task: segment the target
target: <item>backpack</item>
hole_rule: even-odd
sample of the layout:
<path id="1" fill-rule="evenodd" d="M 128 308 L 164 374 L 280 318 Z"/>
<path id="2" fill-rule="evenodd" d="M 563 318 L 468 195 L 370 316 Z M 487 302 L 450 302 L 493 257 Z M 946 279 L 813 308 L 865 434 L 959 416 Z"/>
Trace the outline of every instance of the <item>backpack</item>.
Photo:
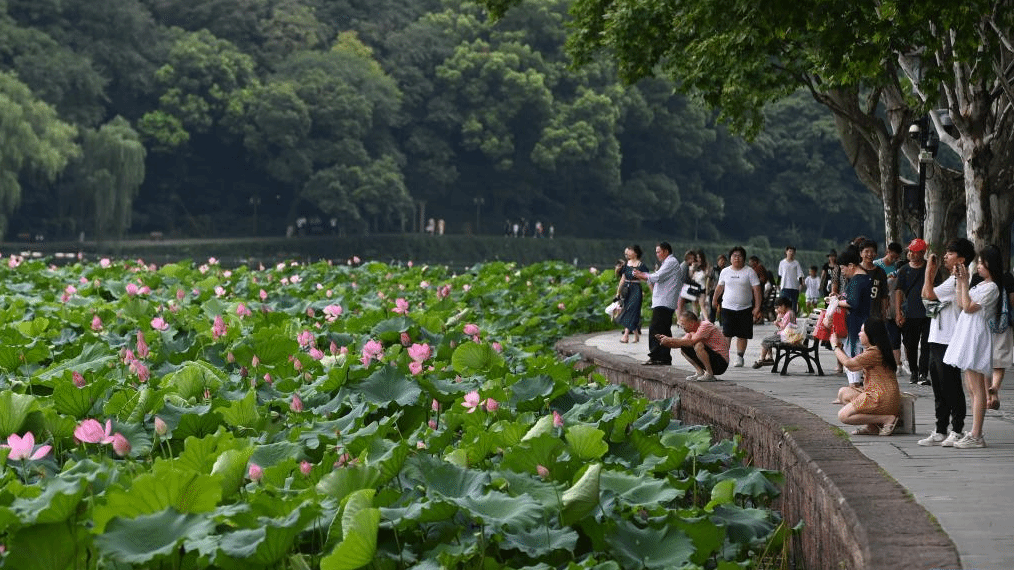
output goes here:
<path id="1" fill-rule="evenodd" d="M 998 334 L 1003 333 L 1007 330 L 1011 323 L 1011 309 L 1008 300 L 1008 294 L 1004 287 L 999 287 L 1001 293 L 999 301 L 1001 304 L 1001 309 L 1000 313 L 989 317 L 987 321 L 988 327 L 993 333 Z"/>

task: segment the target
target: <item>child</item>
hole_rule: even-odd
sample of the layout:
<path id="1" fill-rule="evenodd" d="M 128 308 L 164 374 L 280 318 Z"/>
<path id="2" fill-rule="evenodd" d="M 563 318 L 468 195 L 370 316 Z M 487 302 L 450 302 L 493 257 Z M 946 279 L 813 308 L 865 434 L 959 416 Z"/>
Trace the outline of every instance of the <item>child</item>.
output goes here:
<path id="1" fill-rule="evenodd" d="M 816 307 L 818 303 L 823 297 L 820 288 L 821 280 L 818 276 L 818 266 L 812 265 L 809 270 L 809 276 L 805 278 L 806 298 L 806 311 L 808 314 Z"/>
<path id="2" fill-rule="evenodd" d="M 796 325 L 796 315 L 791 309 L 791 301 L 785 297 L 778 297 L 775 302 L 775 308 L 777 316 L 775 323 L 777 327 L 778 332 L 763 339 L 761 358 L 753 364 L 753 368 L 757 369 L 767 365 L 773 365 L 774 361 L 769 357 L 772 347 L 783 341 L 781 333 L 790 325 Z"/>

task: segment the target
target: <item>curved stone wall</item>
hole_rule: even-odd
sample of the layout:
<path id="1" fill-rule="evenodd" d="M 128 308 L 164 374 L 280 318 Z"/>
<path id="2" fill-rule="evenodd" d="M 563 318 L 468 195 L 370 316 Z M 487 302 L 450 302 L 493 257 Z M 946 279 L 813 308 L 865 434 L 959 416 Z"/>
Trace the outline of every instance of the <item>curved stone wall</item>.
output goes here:
<path id="1" fill-rule="evenodd" d="M 556 344 L 557 352 L 565 356 L 579 354 L 584 365 L 594 365 L 610 382 L 623 383 L 654 399 L 676 397 L 672 414 L 685 423 L 710 425 L 717 440 L 741 436 L 741 445 L 754 465 L 783 472 L 786 478 L 783 493 L 776 506 L 791 527 L 804 520 L 805 527 L 793 546 L 794 565 L 808 569 L 961 569 L 960 558 L 952 541 L 905 489 L 881 470 L 877 464 L 856 450 L 845 433 L 802 408 L 729 382 L 695 383 L 677 379 L 671 368 L 643 366 L 584 344 L 589 335 L 565 338 Z"/>

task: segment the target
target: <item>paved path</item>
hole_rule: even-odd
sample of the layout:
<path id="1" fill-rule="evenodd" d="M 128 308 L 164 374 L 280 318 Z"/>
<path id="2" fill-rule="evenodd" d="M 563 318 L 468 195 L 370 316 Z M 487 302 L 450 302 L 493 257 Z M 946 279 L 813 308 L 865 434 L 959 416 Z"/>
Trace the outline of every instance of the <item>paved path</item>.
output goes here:
<path id="1" fill-rule="evenodd" d="M 1010 367 L 1001 390 L 1002 410 L 987 412 L 984 431 L 988 447 L 981 449 L 961 449 L 919 446 L 916 442 L 934 429 L 933 395 L 930 387 L 909 384 L 909 378 L 900 378 L 900 388 L 918 397 L 915 404 L 916 434 L 896 435 L 888 438 L 873 436 L 850 436 L 858 450 L 877 463 L 892 477 L 913 494 L 914 498 L 934 516 L 956 545 L 964 568 L 980 570 L 1010 570 L 1015 567 L 1015 514 L 1015 468 L 1013 418 L 1015 407 L 1012 372 Z M 845 375 L 836 375 L 834 358 L 829 351 L 821 350 L 821 362 L 827 376 L 819 377 L 807 374 L 805 365 L 799 358 L 791 363 L 787 377 L 769 373 L 771 366 L 755 370 L 749 366 L 760 356 L 760 339 L 774 332 L 773 324 L 756 326 L 745 357 L 746 367 L 729 369 L 721 379 L 805 408 L 832 425 L 852 430 L 837 420 L 838 405 L 831 404 L 837 390 L 846 383 Z M 591 337 L 586 343 L 603 351 L 640 362 L 647 359 L 647 338 L 644 334 L 639 343 L 620 344 L 621 332 L 611 332 Z M 673 370 L 681 379 L 694 370 L 676 354 Z M 967 415 L 967 430 L 971 425 L 971 416 Z M 679 334 L 679 327 L 674 326 L 674 334 Z"/>

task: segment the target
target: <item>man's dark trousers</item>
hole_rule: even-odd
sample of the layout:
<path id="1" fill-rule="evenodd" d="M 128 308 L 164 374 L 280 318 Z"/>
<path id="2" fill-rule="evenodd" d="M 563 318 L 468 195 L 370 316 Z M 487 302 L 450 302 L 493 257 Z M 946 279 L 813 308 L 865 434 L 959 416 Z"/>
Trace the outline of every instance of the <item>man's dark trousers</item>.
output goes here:
<path id="1" fill-rule="evenodd" d="M 649 356 L 650 360 L 667 364 L 672 364 L 671 348 L 661 346 L 656 337 L 657 333 L 667 336 L 672 336 L 672 330 L 673 316 L 676 310 L 666 307 L 660 306 L 652 308 L 652 315 L 649 327 Z"/>
<path id="2" fill-rule="evenodd" d="M 966 401 L 963 386 L 962 371 L 955 367 L 942 362 L 948 345 L 936 343 L 929 343 L 930 361 L 930 378 L 933 392 L 937 433 L 948 435 L 948 425 L 950 420 L 952 426 L 952 430 L 959 434 L 963 433 L 964 421 L 966 414 Z"/>

